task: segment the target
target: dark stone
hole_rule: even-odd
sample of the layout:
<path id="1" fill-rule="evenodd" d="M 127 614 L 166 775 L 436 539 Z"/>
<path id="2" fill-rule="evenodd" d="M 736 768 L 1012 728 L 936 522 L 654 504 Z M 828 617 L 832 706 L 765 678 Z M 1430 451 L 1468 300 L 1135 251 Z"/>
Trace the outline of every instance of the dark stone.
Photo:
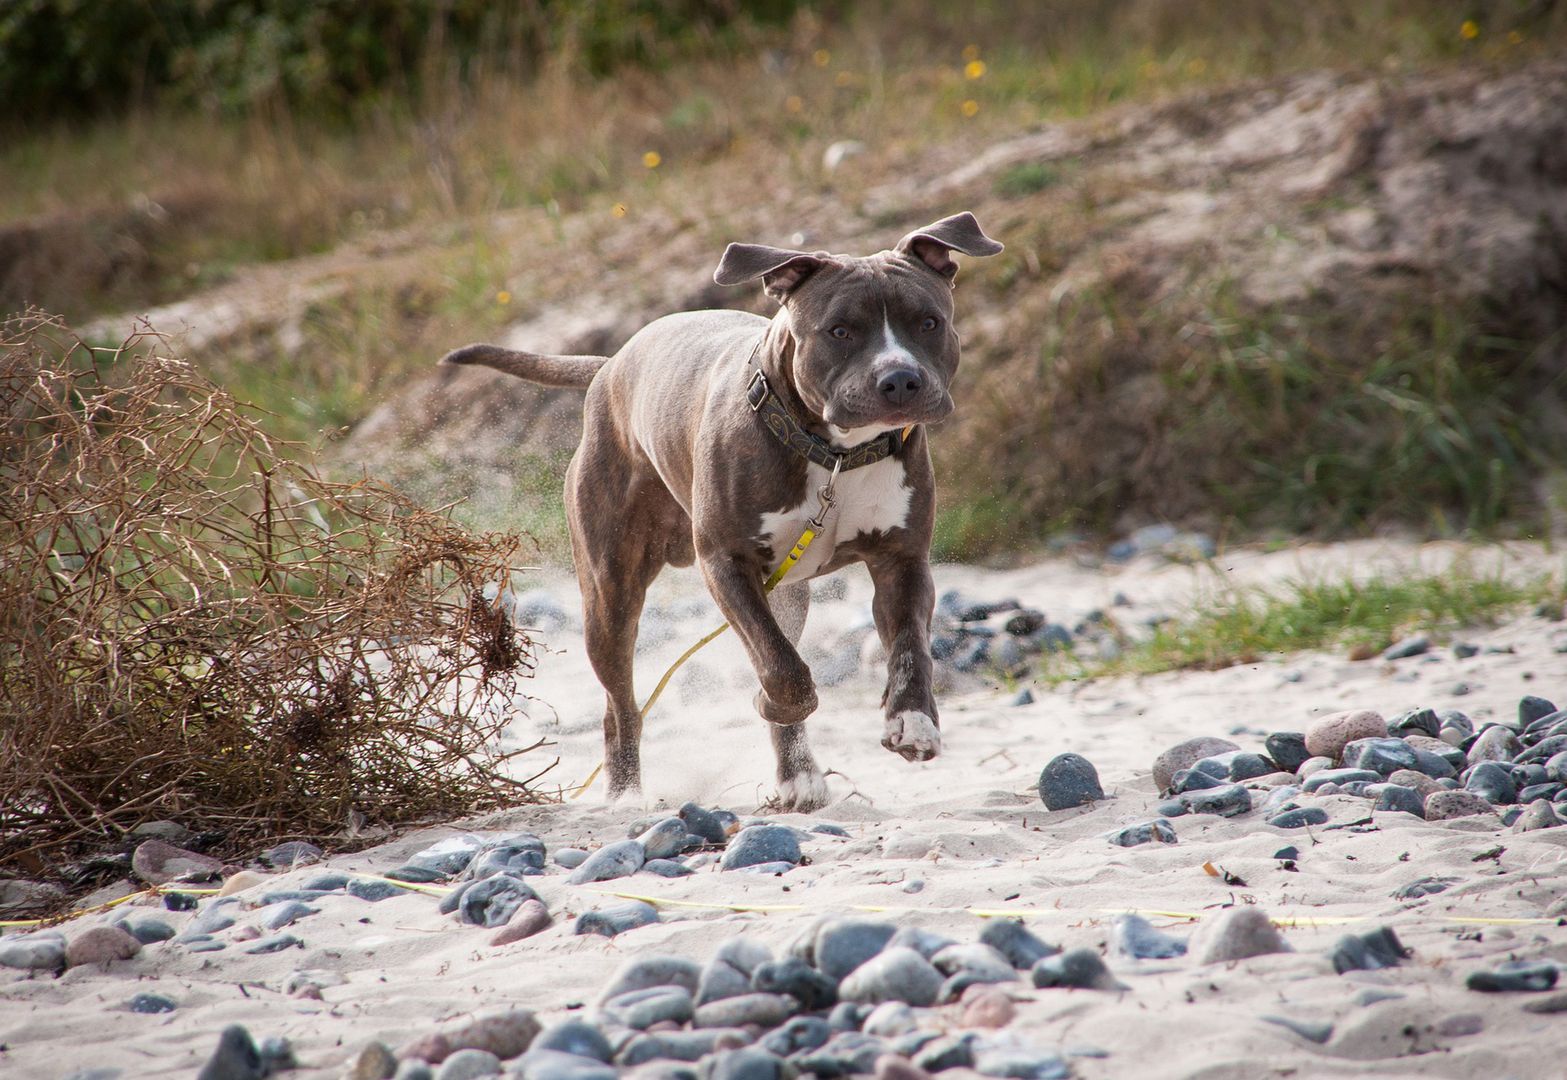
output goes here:
<path id="1" fill-rule="evenodd" d="M 874 1072 L 876 1059 L 887 1049 L 884 1040 L 855 1031 L 838 1033 L 825 1045 L 817 1049 L 796 1054 L 790 1060 L 801 1074 L 813 1074 L 828 1080 L 860 1073 L 869 1074 Z"/>
<path id="2" fill-rule="evenodd" d="M 574 927 L 574 934 L 580 935 L 591 934 L 612 937 L 624 932 L 660 921 L 657 910 L 651 905 L 640 901 L 629 901 L 624 903 L 583 913 L 579 917 Z"/>
<path id="3" fill-rule="evenodd" d="M 758 1045 L 775 1054 L 786 1057 L 804 1051 L 814 1050 L 826 1044 L 834 1032 L 825 1020 L 811 1016 L 796 1016 L 762 1038 Z"/>
<path id="4" fill-rule="evenodd" d="M 1168 791 L 1175 772 L 1188 768 L 1203 758 L 1238 750 L 1238 746 L 1231 741 L 1215 737 L 1203 736 L 1182 742 L 1160 754 L 1155 760 L 1152 768 L 1155 785 L 1161 791 Z"/>
<path id="5" fill-rule="evenodd" d="M 248 954 L 266 954 L 276 952 L 295 947 L 304 948 L 304 942 L 296 936 L 286 933 L 281 933 L 257 939 L 243 950 Z"/>
<path id="6" fill-rule="evenodd" d="M 1563 784 L 1554 782 L 1538 783 L 1518 790 L 1515 800 L 1520 804 L 1526 805 L 1537 800 L 1554 800 L 1565 789 Z"/>
<path id="7" fill-rule="evenodd" d="M 1474 971 L 1466 978 L 1465 983 L 1469 989 L 1484 992 L 1537 991 L 1549 990 L 1555 986 L 1558 978 L 1557 966 L 1549 961 L 1508 961 L 1489 971 Z"/>
<path id="8" fill-rule="evenodd" d="M 781 1080 L 786 1076 L 793 1077 L 792 1069 L 786 1073 L 786 1062 L 781 1058 L 758 1047 L 747 1047 L 720 1053 L 714 1058 L 707 1073 L 708 1080 Z"/>
<path id="9" fill-rule="evenodd" d="M 1031 981 L 1036 988 L 1076 988 L 1110 990 L 1125 989 L 1113 977 L 1097 953 L 1090 949 L 1080 948 L 1040 960 L 1031 970 Z"/>
<path id="10" fill-rule="evenodd" d="M 818 823 L 811 826 L 807 831 L 813 833 L 838 837 L 846 838 L 850 835 L 847 830 L 840 826 L 828 823 Z"/>
<path id="11" fill-rule="evenodd" d="M 1263 776 L 1276 771 L 1270 761 L 1261 755 L 1248 752 L 1240 752 L 1230 756 L 1228 779 L 1238 782 Z"/>
<path id="12" fill-rule="evenodd" d="M 671 1022 L 682 1024 L 692 1019 L 694 1005 L 691 993 L 683 986 L 656 986 L 617 995 L 603 1002 L 600 1009 L 605 1016 L 622 1026 L 636 1030 L 644 1030 L 658 1023 Z"/>
<path id="13" fill-rule="evenodd" d="M 475 853 L 462 875 L 465 879 L 480 880 L 498 873 L 507 872 L 517 876 L 532 876 L 544 873 L 546 861 L 546 849 L 542 840 L 533 834 L 520 834 L 488 843 Z"/>
<path id="14" fill-rule="evenodd" d="M 491 876 L 474 882 L 455 894 L 458 900 L 453 905 L 461 922 L 491 928 L 505 925 L 525 901 L 539 898 L 534 890 L 523 879 L 508 872 L 499 872 Z"/>
<path id="15" fill-rule="evenodd" d="M 1040 797 L 1047 809 L 1052 811 L 1073 808 L 1104 799 L 1105 795 L 1093 765 L 1079 754 L 1067 753 L 1053 758 L 1041 772 L 1037 786 Z"/>
<path id="16" fill-rule="evenodd" d="M 1314 1043 L 1321 1044 L 1326 1043 L 1333 1033 L 1334 1025 L 1328 1021 L 1314 1021 L 1274 1014 L 1262 1014 L 1259 1019 L 1283 1027 Z"/>
<path id="17" fill-rule="evenodd" d="M 156 1014 L 172 1012 L 177 1008 L 177 1003 L 171 998 L 153 993 L 139 993 L 131 998 L 128 1004 L 129 1012 L 141 1014 Z"/>
<path id="18" fill-rule="evenodd" d="M 1557 711 L 1557 707 L 1551 702 L 1540 697 L 1530 695 L 1521 698 L 1518 705 L 1519 727 L 1525 729 L 1534 722 Z"/>
<path id="19" fill-rule="evenodd" d="M 767 993 L 750 993 L 706 1003 L 695 1010 L 694 1026 L 698 1028 L 735 1028 L 753 1025 L 763 1029 L 770 1029 L 783 1023 L 799 1010 L 799 1001 L 790 995 Z"/>
<path id="20" fill-rule="evenodd" d="M 376 879 L 354 878 L 348 882 L 347 890 L 350 895 L 368 902 L 377 902 L 394 897 L 405 895 L 409 891 L 390 882 Z"/>
<path id="21" fill-rule="evenodd" d="M 1035 697 L 1031 689 L 1027 687 L 1023 687 L 1009 700 L 1008 704 L 1015 707 L 1019 707 L 1029 705 L 1035 703 Z"/>
<path id="22" fill-rule="evenodd" d="M 1455 750 L 1456 762 L 1443 755 L 1420 748 L 1415 748 L 1416 763 L 1413 770 L 1436 779 L 1452 778 L 1465 763 L 1462 753 Z"/>
<path id="23" fill-rule="evenodd" d="M 1382 779 L 1382 774 L 1372 770 L 1348 768 L 1327 768 L 1313 773 L 1302 782 L 1303 791 L 1310 793 L 1315 792 L 1324 785 L 1330 783 L 1341 785 L 1350 781 L 1359 780 L 1375 782 Z"/>
<path id="24" fill-rule="evenodd" d="M 325 893 L 345 889 L 351 880 L 348 874 L 337 871 L 328 871 L 314 876 L 301 886 L 301 890 L 320 893 Z"/>
<path id="25" fill-rule="evenodd" d="M 579 1020 L 569 1019 L 543 1030 L 530 1045 L 531 1050 L 553 1050 L 591 1058 L 608 1063 L 613 1060 L 613 1050 L 602 1032 L 595 1025 Z"/>
<path id="26" fill-rule="evenodd" d="M 1395 784 L 1390 784 L 1383 787 L 1377 796 L 1374 806 L 1375 810 L 1409 814 L 1424 819 L 1424 799 L 1415 789 Z"/>
<path id="27" fill-rule="evenodd" d="M 695 1062 L 716 1050 L 720 1041 L 732 1038 L 734 1033 L 719 1029 L 701 1029 L 686 1031 L 668 1031 L 634 1036 L 621 1048 L 615 1059 L 617 1065 L 631 1067 L 655 1060 L 671 1060 Z"/>
<path id="28" fill-rule="evenodd" d="M 1312 756 L 1306 748 L 1304 732 L 1274 732 L 1263 743 L 1268 755 L 1282 771 L 1294 773 Z"/>
<path id="29" fill-rule="evenodd" d="M 1403 738 L 1370 738 L 1352 741 L 1345 746 L 1342 758 L 1344 768 L 1367 770 L 1384 777 L 1399 769 L 1416 768 L 1418 759 L 1414 749 Z"/>
<path id="30" fill-rule="evenodd" d="M 1018 970 L 1030 970 L 1042 959 L 1061 953 L 1060 947 L 1048 944 L 1030 932 L 1019 919 L 996 918 L 985 921 L 979 937 L 979 941 L 996 949 Z"/>
<path id="31" fill-rule="evenodd" d="M 915 1066 L 929 1073 L 934 1073 L 956 1068 L 971 1068 L 974 1062 L 974 1046 L 978 1037 L 972 1033 L 939 1037 L 922 1047 L 912 1058 Z"/>
<path id="32" fill-rule="evenodd" d="M 1328 820 L 1328 813 L 1320 807 L 1307 807 L 1287 810 L 1268 819 L 1266 823 L 1273 827 L 1283 829 L 1293 829 L 1325 824 Z"/>
<path id="33" fill-rule="evenodd" d="M 162 893 L 164 908 L 173 911 L 191 911 L 196 909 L 201 898 L 191 893 L 172 891 L 167 891 Z"/>
<path id="34" fill-rule="evenodd" d="M 694 873 L 691 868 L 680 862 L 668 859 L 650 859 L 642 865 L 642 871 L 666 878 L 688 876 Z"/>
<path id="35" fill-rule="evenodd" d="M 1354 970 L 1374 970 L 1396 966 L 1411 955 L 1411 950 L 1404 947 L 1390 927 L 1381 927 L 1376 930 L 1356 935 L 1346 935 L 1339 940 L 1331 955 L 1335 970 L 1339 974 Z"/>
<path id="36" fill-rule="evenodd" d="M 1167 844 L 1176 843 L 1178 838 L 1172 825 L 1164 819 L 1156 819 L 1152 821 L 1131 825 L 1111 833 L 1108 838 L 1110 843 L 1124 847 L 1131 847 L 1152 842 Z"/>
<path id="37" fill-rule="evenodd" d="M 176 933 L 175 928 L 168 923 L 156 918 L 142 918 L 133 920 L 126 920 L 122 925 L 127 932 L 143 945 L 153 944 L 172 939 Z"/>
<path id="38" fill-rule="evenodd" d="M 712 812 L 694 803 L 689 802 L 680 808 L 678 815 L 685 824 L 689 833 L 700 837 L 708 844 L 722 845 L 727 842 L 728 836 L 721 819 Z"/>
<path id="39" fill-rule="evenodd" d="M 260 861 L 267 865 L 285 870 L 293 869 L 299 866 L 319 862 L 324 856 L 324 851 L 316 845 L 305 841 L 288 841 L 277 845 L 261 854 Z"/>
<path id="40" fill-rule="evenodd" d="M 1526 764 L 1534 762 L 1542 762 L 1567 749 L 1567 733 L 1548 737 L 1516 755 L 1513 760 L 1517 764 Z"/>
<path id="41" fill-rule="evenodd" d="M 433 868 L 409 863 L 388 871 L 383 876 L 387 879 L 415 884 L 424 884 L 445 882 L 451 875 Z"/>
<path id="42" fill-rule="evenodd" d="M 1161 801 L 1155 805 L 1155 811 L 1163 818 L 1169 818 L 1185 816 L 1189 811 L 1187 806 L 1178 798 Z"/>
<path id="43" fill-rule="evenodd" d="M 1178 795 L 1193 791 L 1206 790 L 1227 786 L 1228 780 L 1196 767 L 1178 771 L 1172 779 L 1170 792 L 1174 795 Z"/>
<path id="44" fill-rule="evenodd" d="M 777 825 L 755 825 L 741 830 L 728 844 L 720 863 L 722 870 L 732 870 L 769 863 L 780 862 L 796 865 L 801 861 L 802 854 L 795 831 L 787 826 Z"/>
<path id="45" fill-rule="evenodd" d="M 593 853 L 568 876 L 568 883 L 578 885 L 616 879 L 632 875 L 641 869 L 646 859 L 646 853 L 641 843 L 633 838 L 607 844 Z"/>
<path id="46" fill-rule="evenodd" d="M 857 1003 L 842 1001 L 828 1011 L 827 1023 L 833 1032 L 857 1031 L 874 1007 Z"/>
<path id="47" fill-rule="evenodd" d="M 266 1076 L 260 1053 L 248 1031 L 243 1026 L 235 1024 L 224 1029 L 220 1036 L 217 1048 L 198 1073 L 197 1080 L 262 1080 Z"/>
<path id="48" fill-rule="evenodd" d="M 763 993 L 788 995 L 796 999 L 805 1010 L 814 1011 L 830 1007 L 837 1001 L 837 984 L 833 979 L 795 957 L 764 963 L 758 966 L 752 975 L 750 988 Z M 841 958 L 836 950 L 832 961 L 839 965 L 848 958 L 847 951 Z"/>
<path id="49" fill-rule="evenodd" d="M 840 980 L 864 963 L 882 951 L 897 929 L 893 924 L 860 919 L 839 919 L 828 922 L 819 929 L 815 938 L 814 956 L 816 968 L 831 980 Z"/>
<path id="50" fill-rule="evenodd" d="M 1250 795 L 1247 789 L 1238 784 L 1233 784 L 1226 787 L 1210 790 L 1190 792 L 1180 795 L 1178 800 L 1190 813 L 1205 814 L 1215 814 L 1227 817 L 1233 817 L 1250 811 L 1252 805 Z"/>
<path id="51" fill-rule="evenodd" d="M 1112 925 L 1111 936 L 1111 949 L 1122 955 L 1140 959 L 1166 959 L 1186 955 L 1187 943 L 1183 940 L 1155 929 L 1146 919 L 1134 914 L 1117 916 Z"/>
<path id="52" fill-rule="evenodd" d="M 1395 717 L 1387 723 L 1388 733 L 1391 737 L 1401 738 L 1410 734 L 1422 734 L 1434 738 L 1439 736 L 1442 723 L 1435 711 L 1427 707 L 1406 712 Z"/>
<path id="53" fill-rule="evenodd" d="M 1004 627 L 1005 632 L 1014 636 L 1025 637 L 1031 635 L 1043 627 L 1047 621 L 1044 613 L 1036 609 L 1023 608 L 1016 611 L 1005 620 Z"/>
<path id="54" fill-rule="evenodd" d="M 1465 782 L 1465 789 L 1496 805 L 1505 805 L 1513 803 L 1516 798 L 1516 791 L 1511 776 L 1511 770 L 1498 762 L 1484 761 L 1476 765 L 1470 770 Z"/>
<path id="55" fill-rule="evenodd" d="M 1382 654 L 1382 658 L 1386 660 L 1393 660 L 1409 658 L 1424 654 L 1430 650 L 1431 644 L 1429 637 L 1423 634 L 1417 634 L 1402 639 L 1387 648 Z"/>

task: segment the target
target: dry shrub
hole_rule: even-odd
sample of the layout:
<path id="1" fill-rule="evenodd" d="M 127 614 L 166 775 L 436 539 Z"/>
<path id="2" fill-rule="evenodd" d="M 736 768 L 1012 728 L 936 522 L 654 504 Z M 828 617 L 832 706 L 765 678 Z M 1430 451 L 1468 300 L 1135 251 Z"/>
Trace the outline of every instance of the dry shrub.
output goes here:
<path id="1" fill-rule="evenodd" d="M 228 848 L 265 836 L 329 837 L 352 824 L 405 822 L 537 800 L 527 781 L 514 779 L 497 739 L 510 719 L 516 678 L 531 671 L 531 642 L 483 598 L 486 587 L 505 587 L 520 544 L 515 535 L 471 534 L 376 482 L 330 483 L 282 455 L 249 410 L 203 379 L 150 330 L 115 349 L 88 349 L 56 322 L 33 316 L 7 323 L 0 343 L 0 711 L 0 860 L 37 872 L 60 857 L 118 839 L 139 823 L 162 818 L 225 835 Z"/>

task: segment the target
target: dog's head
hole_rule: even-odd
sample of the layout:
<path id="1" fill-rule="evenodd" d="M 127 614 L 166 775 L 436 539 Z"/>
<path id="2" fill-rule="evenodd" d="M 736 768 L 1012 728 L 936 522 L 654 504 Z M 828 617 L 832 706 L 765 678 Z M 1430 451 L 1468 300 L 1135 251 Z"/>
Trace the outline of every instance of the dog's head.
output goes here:
<path id="1" fill-rule="evenodd" d="M 793 344 L 791 372 L 795 393 L 808 409 L 828 425 L 835 442 L 848 447 L 888 430 L 940 420 L 954 409 L 949 389 L 959 363 L 959 342 L 953 323 L 954 251 L 974 257 L 998 254 L 1003 246 L 984 234 L 972 213 L 963 212 L 907 234 L 893 249 L 865 257 L 802 252 L 759 245 L 730 243 L 713 277 L 721 286 L 761 279 L 767 292 L 786 310 Z"/>

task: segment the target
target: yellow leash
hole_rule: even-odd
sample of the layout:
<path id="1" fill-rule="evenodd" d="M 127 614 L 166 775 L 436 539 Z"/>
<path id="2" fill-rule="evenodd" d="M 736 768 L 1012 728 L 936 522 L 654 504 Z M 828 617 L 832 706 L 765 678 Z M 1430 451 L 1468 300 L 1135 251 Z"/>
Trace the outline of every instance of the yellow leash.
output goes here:
<path id="1" fill-rule="evenodd" d="M 799 562 L 824 525 L 826 516 L 835 502 L 835 486 L 843 460 L 841 454 L 837 459 L 828 482 L 818 492 L 820 504 L 816 515 L 808 520 L 805 528 L 787 555 L 764 583 L 764 592 L 770 593 Z M 693 644 L 668 668 L 640 710 L 640 718 L 645 719 L 677 670 L 701 649 L 724 633 L 731 625 L 726 621 Z M 580 798 L 591 786 L 602 770 L 603 764 L 602 758 L 583 782 L 570 796 L 574 799 Z"/>

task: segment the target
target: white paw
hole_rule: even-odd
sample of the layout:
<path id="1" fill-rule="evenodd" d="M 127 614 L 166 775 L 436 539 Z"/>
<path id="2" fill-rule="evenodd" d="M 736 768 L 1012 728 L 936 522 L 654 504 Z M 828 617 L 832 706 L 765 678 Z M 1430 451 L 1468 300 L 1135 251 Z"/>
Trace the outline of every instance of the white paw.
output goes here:
<path id="1" fill-rule="evenodd" d="M 783 807 L 794 812 L 810 812 L 821 808 L 829 802 L 828 786 L 824 774 L 813 768 L 799 773 L 779 785 L 779 800 Z"/>
<path id="2" fill-rule="evenodd" d="M 898 754 L 911 761 L 922 761 L 932 759 L 940 753 L 942 740 L 940 732 L 933 720 L 924 713 L 912 710 L 906 710 L 886 719 L 882 744 L 885 748 Z"/>

